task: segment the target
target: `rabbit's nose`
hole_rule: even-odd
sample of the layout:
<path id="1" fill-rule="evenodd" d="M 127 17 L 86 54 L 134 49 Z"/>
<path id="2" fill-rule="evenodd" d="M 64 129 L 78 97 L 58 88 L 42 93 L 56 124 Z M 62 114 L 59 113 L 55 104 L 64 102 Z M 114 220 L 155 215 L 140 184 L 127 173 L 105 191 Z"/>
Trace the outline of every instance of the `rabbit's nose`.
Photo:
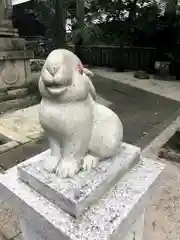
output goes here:
<path id="1" fill-rule="evenodd" d="M 52 76 L 54 76 L 60 68 L 61 67 L 57 66 L 53 65 L 55 66 L 51 66 L 47 68 L 47 69 Z"/>

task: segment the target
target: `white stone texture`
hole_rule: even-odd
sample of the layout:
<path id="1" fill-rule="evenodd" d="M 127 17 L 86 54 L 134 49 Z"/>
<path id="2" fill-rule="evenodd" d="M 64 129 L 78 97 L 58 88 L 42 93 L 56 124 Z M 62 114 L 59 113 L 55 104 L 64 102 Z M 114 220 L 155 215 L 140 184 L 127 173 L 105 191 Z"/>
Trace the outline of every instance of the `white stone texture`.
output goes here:
<path id="1" fill-rule="evenodd" d="M 15 240 L 45 240 L 45 239 L 41 234 L 40 232 L 36 231 L 35 231 L 34 227 L 29 225 L 29 224 L 25 219 L 21 220 L 21 229 L 23 230 L 23 234 L 22 234 L 16 238 L 12 239 Z M 144 212 L 139 216 L 141 217 L 137 217 L 137 219 L 135 223 L 134 223 L 127 236 L 124 240 L 144 240 L 143 238 L 144 226 Z M 116 239 L 119 240 L 123 240 L 120 236 L 117 236 Z"/>
<path id="2" fill-rule="evenodd" d="M 121 151 L 115 157 L 105 161 L 100 162 L 96 169 L 89 172 L 87 171 L 82 171 L 73 178 L 63 179 L 59 179 L 55 174 L 51 174 L 44 170 L 43 165 L 43 159 L 41 158 L 35 163 L 28 164 L 26 163 L 17 168 L 21 179 L 42 195 L 57 205 L 62 209 L 67 212 L 71 215 L 77 218 L 85 212 L 90 206 L 98 201 L 104 193 L 105 193 L 121 178 L 132 168 L 136 165 L 140 158 L 141 149 L 132 145 L 127 144 L 123 143 Z M 48 159 L 48 151 L 46 158 Z"/>
<path id="3" fill-rule="evenodd" d="M 33 190 L 18 179 L 17 169 L 16 167 L 8 171 L 7 174 L 0 178 L 0 192 L 3 194 L 10 192 L 14 195 L 10 199 L 12 205 L 21 219 L 25 220 L 34 231 L 40 233 L 42 239 L 59 239 L 84 240 L 89 239 L 93 240 L 108 239 L 124 239 L 133 225 L 143 212 L 148 200 L 157 184 L 157 180 L 165 166 L 163 164 L 144 158 L 131 170 L 104 196 L 99 200 L 98 204 L 89 209 L 79 220 L 76 220 Z M 29 163 L 37 161 L 34 159 L 29 159 Z M 43 153 L 41 156 L 45 155 L 47 153 Z"/>
<path id="4" fill-rule="evenodd" d="M 48 137 L 51 150 L 51 158 L 45 162 L 45 168 L 50 172 L 56 171 L 57 175 L 60 177 L 73 177 L 80 169 L 81 165 L 81 161 L 83 161 L 82 169 L 90 170 L 96 167 L 99 161 L 114 156 L 119 148 L 120 148 L 123 136 L 123 126 L 118 116 L 108 108 L 95 102 L 96 94 L 95 89 L 89 77 L 93 75 L 93 73 L 82 66 L 80 59 L 73 53 L 64 49 L 59 49 L 51 52 L 47 58 L 41 72 L 41 75 L 39 81 L 39 89 L 42 96 L 42 100 L 40 104 L 40 122 Z"/>

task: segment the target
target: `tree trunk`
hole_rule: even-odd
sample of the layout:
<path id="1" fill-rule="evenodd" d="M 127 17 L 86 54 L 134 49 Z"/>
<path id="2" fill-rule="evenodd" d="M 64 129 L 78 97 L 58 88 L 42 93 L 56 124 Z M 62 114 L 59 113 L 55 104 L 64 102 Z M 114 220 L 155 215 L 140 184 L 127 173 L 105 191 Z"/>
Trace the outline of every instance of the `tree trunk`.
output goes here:
<path id="1" fill-rule="evenodd" d="M 172 54 L 172 59 L 171 61 L 169 71 L 170 69 L 170 74 L 172 74 L 176 76 L 176 77 L 178 76 L 177 73 L 179 72 L 180 60 L 178 59 L 179 57 L 177 53 L 177 48 L 178 28 L 176 16 L 176 12 L 177 8 L 178 0 L 165 0 L 167 1 L 166 3 L 164 16 L 165 18 L 165 22 L 167 26 L 167 33 L 166 46 L 164 50 L 162 51 L 167 52 L 168 52 Z"/>
<path id="2" fill-rule="evenodd" d="M 77 14 L 77 18 L 78 26 L 81 30 L 84 26 L 84 17 L 85 13 L 84 0 L 76 0 L 77 2 L 76 1 Z"/>
<path id="3" fill-rule="evenodd" d="M 127 33 L 126 33 L 129 38 L 128 40 L 130 44 L 134 44 L 134 38 L 136 34 L 135 33 L 136 28 L 135 27 L 136 16 L 137 6 L 137 0 L 132 0 L 131 2 L 130 0 L 129 7 L 128 23 L 128 27 L 126 29 Z"/>
<path id="4" fill-rule="evenodd" d="M 4 0 L 0 0 L 0 25 L 1 25 L 5 17 L 5 7 Z"/>
<path id="5" fill-rule="evenodd" d="M 167 0 L 164 16 L 165 16 L 165 22 L 167 26 L 168 30 L 168 34 L 169 36 L 167 38 L 167 47 L 169 47 L 173 50 L 175 50 L 177 41 L 178 33 L 178 28 L 176 22 L 176 13 L 178 0 Z"/>
<path id="6" fill-rule="evenodd" d="M 55 0 L 55 33 L 55 38 L 56 48 L 62 48 L 66 47 L 66 0 Z"/>
<path id="7" fill-rule="evenodd" d="M 130 7 L 128 19 L 129 22 L 133 22 L 135 20 L 136 16 L 136 12 L 137 0 L 133 0 L 130 4 Z"/>
<path id="8" fill-rule="evenodd" d="M 75 44 L 75 54 L 80 58 L 82 62 L 84 62 L 82 49 L 83 41 L 83 34 L 82 34 L 84 26 L 84 17 L 85 13 L 84 0 L 76 0 L 76 9 L 77 23 L 75 31 L 76 31 Z"/>
<path id="9" fill-rule="evenodd" d="M 165 15 L 169 16 L 173 17 L 171 16 L 176 16 L 176 12 L 178 0 L 167 0 L 167 2 L 165 8 Z"/>

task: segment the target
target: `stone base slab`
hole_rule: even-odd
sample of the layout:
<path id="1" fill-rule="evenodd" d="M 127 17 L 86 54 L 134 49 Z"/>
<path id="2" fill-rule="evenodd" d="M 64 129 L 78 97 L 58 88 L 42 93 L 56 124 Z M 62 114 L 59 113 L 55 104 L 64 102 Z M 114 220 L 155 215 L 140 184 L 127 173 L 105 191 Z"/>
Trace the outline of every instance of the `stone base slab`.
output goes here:
<path id="1" fill-rule="evenodd" d="M 138 216 L 135 223 L 133 224 L 124 240 L 145 240 L 143 239 L 144 227 L 144 212 L 139 216 Z M 30 223 L 23 219 L 21 219 L 20 224 L 22 232 L 21 238 L 19 239 L 28 240 L 45 240 L 44 236 L 42 236 L 40 232 L 36 231 L 35 230 L 33 226 L 32 226 L 28 224 Z M 114 240 L 123 240 L 123 238 L 121 238 L 121 235 Z M 13 239 L 16 240 L 16 239 L 17 238 Z M 63 239 L 62 237 L 61 239 Z"/>
<path id="2" fill-rule="evenodd" d="M 26 184 L 20 181 L 18 174 L 17 167 L 10 170 L 4 175 L 0 177 L 0 190 L 2 199 L 9 194 L 11 195 L 9 201 L 17 213 L 22 223 L 26 222 L 26 233 L 32 233 L 26 235 L 26 240 L 38 239 L 47 240 L 57 239 L 68 240 L 92 240 L 109 239 L 113 240 L 120 239 L 126 239 L 130 240 L 139 239 L 134 237 L 134 232 L 128 236 L 129 232 L 141 217 L 147 204 L 152 192 L 157 185 L 157 180 L 166 165 L 144 158 L 140 160 L 141 161 L 123 177 L 119 181 L 116 185 L 110 189 L 108 193 L 101 198 L 96 205 L 92 206 L 80 219 L 76 220 L 57 206 L 53 204 L 44 197 L 32 189 Z M 37 159 L 33 158 L 26 163 L 33 164 Z M 41 157 L 45 156 L 48 152 L 41 154 Z M 25 231 L 22 225 L 21 231 Z"/>
<path id="3" fill-rule="evenodd" d="M 123 143 L 121 151 L 114 158 L 103 161 L 99 163 L 98 167 L 90 172 L 84 171 L 80 171 L 74 178 L 62 179 L 58 178 L 55 174 L 50 174 L 44 170 L 43 166 L 43 162 L 46 157 L 47 159 L 49 155 L 45 156 L 44 159 L 37 157 L 38 161 L 33 164 L 26 164 L 26 163 L 22 166 L 18 167 L 19 174 L 20 178 L 43 196 L 44 196 L 62 209 L 66 212 L 73 216 L 77 218 L 85 212 L 91 205 L 96 203 L 101 197 L 105 193 L 121 178 L 133 167 L 136 165 L 140 158 L 141 149 L 137 147 L 124 143 Z"/>

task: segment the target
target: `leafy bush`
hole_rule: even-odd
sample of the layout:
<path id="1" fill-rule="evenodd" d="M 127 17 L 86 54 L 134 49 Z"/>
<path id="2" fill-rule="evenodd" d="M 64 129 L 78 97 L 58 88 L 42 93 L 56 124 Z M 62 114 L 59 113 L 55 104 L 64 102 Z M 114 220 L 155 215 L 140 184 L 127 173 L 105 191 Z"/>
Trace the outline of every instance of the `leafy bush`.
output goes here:
<path id="1" fill-rule="evenodd" d="M 38 103 L 39 101 L 40 103 L 41 97 L 38 86 L 38 78 L 34 78 L 36 79 L 33 79 L 26 84 L 25 86 L 28 90 L 28 92 L 30 95 L 34 95 L 36 96 Z"/>

